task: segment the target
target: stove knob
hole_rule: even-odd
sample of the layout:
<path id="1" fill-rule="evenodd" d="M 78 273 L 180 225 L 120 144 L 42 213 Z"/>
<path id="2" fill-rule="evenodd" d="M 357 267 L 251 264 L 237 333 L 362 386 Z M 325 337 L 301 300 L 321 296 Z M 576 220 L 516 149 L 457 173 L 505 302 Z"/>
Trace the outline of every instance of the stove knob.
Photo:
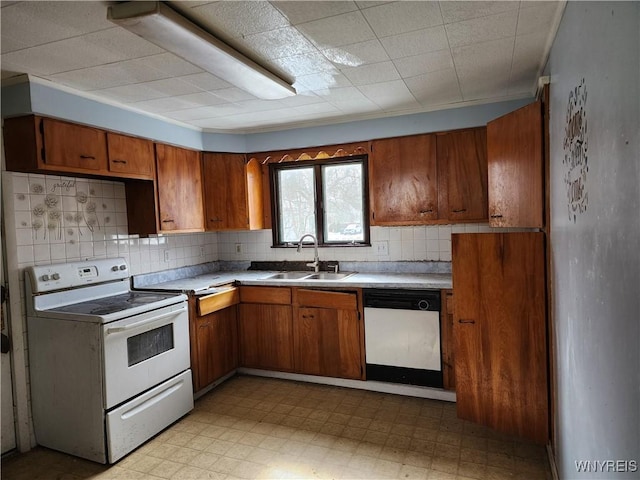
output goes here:
<path id="1" fill-rule="evenodd" d="M 111 269 L 113 272 L 117 272 L 119 269 L 117 265 L 114 265 Z"/>
<path id="2" fill-rule="evenodd" d="M 60 279 L 60 275 L 59 273 L 55 273 L 52 275 L 52 279 L 54 280 L 58 280 Z"/>
<path id="3" fill-rule="evenodd" d="M 41 280 L 44 282 L 46 282 L 50 280 L 50 278 L 48 274 L 44 274 L 43 276 L 42 274 Z"/>
<path id="4" fill-rule="evenodd" d="M 123 264 L 119 266 L 119 268 L 122 272 L 123 271 L 127 269 L 127 266 L 124 264 Z"/>

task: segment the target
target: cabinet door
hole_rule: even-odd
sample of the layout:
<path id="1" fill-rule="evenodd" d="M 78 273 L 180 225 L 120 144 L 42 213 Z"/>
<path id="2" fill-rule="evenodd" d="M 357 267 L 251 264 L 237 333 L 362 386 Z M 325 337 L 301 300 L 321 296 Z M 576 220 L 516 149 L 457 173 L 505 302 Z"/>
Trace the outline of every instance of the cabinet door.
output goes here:
<path id="1" fill-rule="evenodd" d="M 204 231 L 204 222 L 201 165 L 200 152 L 156 143 L 157 166 L 158 204 L 161 231 Z"/>
<path id="2" fill-rule="evenodd" d="M 426 223 L 438 218 L 438 211 L 436 153 L 436 141 L 434 135 L 417 135 L 413 136 L 376 140 L 371 143 L 372 154 L 369 161 L 370 175 L 371 217 L 372 225 L 406 225 Z"/>
<path id="3" fill-rule="evenodd" d="M 548 403 L 544 249 L 542 233 L 504 233 L 500 234 L 454 234 L 452 238 L 453 260 L 453 290 L 455 294 L 454 326 L 457 411 L 460 418 L 483 424 L 505 433 L 517 435 L 542 443 L 548 441 Z"/>
<path id="4" fill-rule="evenodd" d="M 450 132 L 437 135 L 438 182 L 438 206 L 439 218 L 453 221 L 481 221 L 487 219 L 487 174 L 486 129 L 484 127 Z"/>
<path id="5" fill-rule="evenodd" d="M 154 164 L 154 155 L 153 142 L 149 140 L 127 136 L 110 132 L 107 132 L 107 137 L 109 164 L 109 171 L 124 177 L 130 177 L 148 179 L 153 180 L 155 171 Z"/>
<path id="6" fill-rule="evenodd" d="M 532 227 L 539 228 L 543 226 L 544 203 L 543 171 L 542 102 L 535 102 L 492 121 L 487 124 L 489 220 L 490 226 L 503 227 Z"/>
<path id="7" fill-rule="evenodd" d="M 234 306 L 197 318 L 197 344 L 198 374 L 196 391 L 210 384 L 237 368 L 238 360 L 236 310 Z"/>
<path id="8" fill-rule="evenodd" d="M 292 310 L 291 305 L 261 304 L 241 304 L 239 308 L 239 328 L 240 362 L 241 366 L 281 371 L 293 371 L 293 333 Z"/>
<path id="9" fill-rule="evenodd" d="M 248 197 L 247 186 L 247 177 L 245 157 L 243 154 L 205 153 L 203 157 L 204 186 L 206 210 L 206 222 L 207 230 L 232 230 L 249 229 Z"/>
<path id="10" fill-rule="evenodd" d="M 356 379 L 361 379 L 362 371 L 358 314 L 357 310 L 348 310 L 308 307 L 299 307 L 296 328 L 296 371 L 307 374 Z"/>
<path id="11" fill-rule="evenodd" d="M 54 166 L 58 171 L 79 172 L 89 171 L 95 173 L 107 171 L 107 148 L 105 131 L 46 118 L 42 122 L 44 141 L 45 165 Z"/>

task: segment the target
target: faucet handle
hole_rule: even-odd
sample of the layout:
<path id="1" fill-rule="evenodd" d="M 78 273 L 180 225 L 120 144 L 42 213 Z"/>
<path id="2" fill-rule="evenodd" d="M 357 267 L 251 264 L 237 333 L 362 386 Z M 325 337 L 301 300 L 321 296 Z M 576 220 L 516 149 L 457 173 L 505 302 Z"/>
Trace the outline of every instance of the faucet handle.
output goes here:
<path id="1" fill-rule="evenodd" d="M 333 270 L 334 273 L 339 273 L 339 264 L 337 263 L 335 264 L 331 264 L 327 265 L 328 268 Z"/>

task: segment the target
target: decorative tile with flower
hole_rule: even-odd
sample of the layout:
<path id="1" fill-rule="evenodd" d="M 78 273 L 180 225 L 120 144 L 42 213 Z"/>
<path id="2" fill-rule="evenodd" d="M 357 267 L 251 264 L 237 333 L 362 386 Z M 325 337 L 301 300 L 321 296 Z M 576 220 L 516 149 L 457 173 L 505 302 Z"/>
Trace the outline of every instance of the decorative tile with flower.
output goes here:
<path id="1" fill-rule="evenodd" d="M 54 239 L 63 240 L 63 231 L 66 227 L 66 234 L 65 238 L 69 238 L 69 243 L 75 243 L 76 231 L 79 238 L 83 236 L 83 228 L 91 232 L 102 229 L 98 213 L 99 209 L 98 202 L 103 211 L 111 210 L 104 199 L 98 198 L 94 189 L 87 186 L 86 190 L 82 187 L 77 187 L 76 180 L 72 179 L 53 184 L 48 193 L 43 183 L 32 183 L 29 190 L 32 195 L 32 204 L 36 198 L 36 204 L 31 207 L 32 226 L 36 240 L 42 231 L 42 239 Z M 75 200 L 71 209 L 63 209 L 62 194 L 63 192 Z M 111 223 L 111 217 L 106 214 L 103 218 L 103 225 Z M 45 194 L 43 201 L 39 203 L 40 195 Z"/>

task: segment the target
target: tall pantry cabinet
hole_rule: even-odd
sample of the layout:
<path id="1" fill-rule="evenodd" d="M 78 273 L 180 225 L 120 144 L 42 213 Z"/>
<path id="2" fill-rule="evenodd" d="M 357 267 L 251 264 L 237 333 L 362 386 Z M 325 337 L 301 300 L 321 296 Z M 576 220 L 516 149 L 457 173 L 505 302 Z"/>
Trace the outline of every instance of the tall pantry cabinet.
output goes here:
<path id="1" fill-rule="evenodd" d="M 548 441 L 548 392 L 544 235 L 541 231 L 520 233 L 452 234 L 452 269 L 455 298 L 454 325 L 456 387 L 458 417 L 485 425 L 505 433 L 521 436 L 542 444 Z"/>

